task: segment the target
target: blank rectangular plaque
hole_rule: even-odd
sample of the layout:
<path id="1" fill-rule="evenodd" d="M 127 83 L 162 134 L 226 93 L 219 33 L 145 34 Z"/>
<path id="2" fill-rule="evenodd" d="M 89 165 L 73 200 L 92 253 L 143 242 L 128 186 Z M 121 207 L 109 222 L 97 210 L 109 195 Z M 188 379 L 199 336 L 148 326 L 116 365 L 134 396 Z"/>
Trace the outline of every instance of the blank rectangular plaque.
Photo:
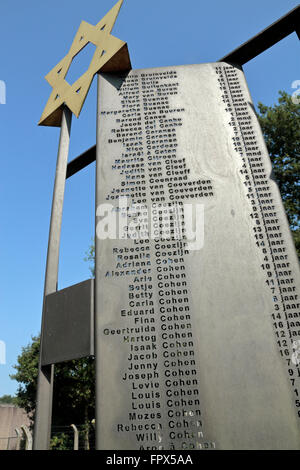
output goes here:
<path id="1" fill-rule="evenodd" d="M 49 295 L 45 297 L 45 309 L 43 334 L 42 361 L 42 365 L 47 365 L 80 358 L 93 355 L 93 295 L 93 279 L 88 280 L 61 290 Z"/>

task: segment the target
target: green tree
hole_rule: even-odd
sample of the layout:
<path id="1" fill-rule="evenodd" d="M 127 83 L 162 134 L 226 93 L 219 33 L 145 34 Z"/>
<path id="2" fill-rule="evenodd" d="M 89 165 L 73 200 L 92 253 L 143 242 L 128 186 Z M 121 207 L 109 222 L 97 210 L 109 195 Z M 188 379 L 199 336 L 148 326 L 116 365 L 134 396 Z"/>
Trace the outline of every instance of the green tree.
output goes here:
<path id="1" fill-rule="evenodd" d="M 92 243 L 86 253 L 86 258 L 85 256 L 84 261 L 92 263 L 89 268 L 91 273 L 92 277 L 95 277 L 95 240 L 92 240 Z"/>
<path id="2" fill-rule="evenodd" d="M 300 104 L 294 103 L 291 96 L 287 93 L 283 91 L 279 91 L 278 103 L 273 106 L 266 106 L 262 103 L 258 103 L 259 114 L 258 117 L 271 159 L 273 168 L 274 176 L 278 184 L 293 236 L 298 255 L 300 257 Z"/>
<path id="3" fill-rule="evenodd" d="M 55 368 L 53 399 L 53 409 L 52 426 L 68 426 L 71 424 L 85 424 L 87 429 L 85 437 L 86 447 L 88 447 L 88 426 L 95 417 L 94 366 L 94 358 L 85 358 L 57 364 Z M 19 406 L 25 409 L 32 417 L 32 424 L 34 421 L 34 415 L 36 399 L 39 354 L 40 342 L 39 337 L 32 337 L 32 342 L 22 349 L 15 366 L 16 372 L 11 378 L 18 381 L 19 385 L 16 397 L 16 401 Z"/>
<path id="4" fill-rule="evenodd" d="M 14 397 L 10 395 L 2 395 L 4 396 L 0 397 L 0 404 L 8 404 L 17 405 L 17 401 L 16 397 Z"/>
<path id="5" fill-rule="evenodd" d="M 39 337 L 32 337 L 32 343 L 22 348 L 22 352 L 18 357 L 18 364 L 14 366 L 17 372 L 9 377 L 18 381 L 19 385 L 16 396 L 16 400 L 19 407 L 24 408 L 29 415 L 34 419 L 34 414 L 36 395 L 36 387 L 38 370 L 39 352 Z"/>

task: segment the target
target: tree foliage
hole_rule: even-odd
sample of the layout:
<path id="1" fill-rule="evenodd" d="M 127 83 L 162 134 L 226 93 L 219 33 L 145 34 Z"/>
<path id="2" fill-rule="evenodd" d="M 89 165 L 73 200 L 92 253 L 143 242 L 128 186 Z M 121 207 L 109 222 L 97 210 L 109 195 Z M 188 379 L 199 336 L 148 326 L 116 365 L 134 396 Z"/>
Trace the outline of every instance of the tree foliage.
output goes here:
<path id="1" fill-rule="evenodd" d="M 17 401 L 16 397 L 14 397 L 10 395 L 2 395 L 4 396 L 0 397 L 0 404 L 8 404 L 17 405 Z"/>
<path id="2" fill-rule="evenodd" d="M 55 368 L 53 400 L 53 412 L 52 425 L 58 426 L 89 423 L 95 416 L 95 412 L 94 403 L 95 399 L 94 384 L 94 358 L 85 358 L 57 364 Z M 18 362 L 14 367 L 17 372 L 10 377 L 19 382 L 19 386 L 16 399 L 18 406 L 23 408 L 31 415 L 34 421 L 34 413 L 36 401 L 37 384 L 39 353 L 40 341 L 39 337 L 32 337 L 32 342 L 22 349 L 21 353 L 18 357 Z"/>
<path id="3" fill-rule="evenodd" d="M 39 354 L 39 337 L 32 337 L 32 343 L 22 348 L 22 351 L 17 360 L 18 364 L 14 366 L 17 372 L 9 377 L 16 380 L 20 383 L 18 389 L 16 396 L 16 400 L 19 407 L 24 408 L 29 415 L 33 418 L 34 414 L 36 396 Z"/>
<path id="4" fill-rule="evenodd" d="M 89 268 L 91 273 L 92 277 L 95 277 L 95 241 L 93 240 L 91 245 L 86 253 L 86 258 L 85 256 L 84 261 L 92 263 Z"/>
<path id="5" fill-rule="evenodd" d="M 278 184 L 292 232 L 299 257 L 300 254 L 300 104 L 294 103 L 291 96 L 283 91 L 279 91 L 278 103 L 273 106 L 266 106 L 262 103 L 258 103 L 259 114 L 258 116 L 268 149 L 273 167 L 274 176 Z"/>

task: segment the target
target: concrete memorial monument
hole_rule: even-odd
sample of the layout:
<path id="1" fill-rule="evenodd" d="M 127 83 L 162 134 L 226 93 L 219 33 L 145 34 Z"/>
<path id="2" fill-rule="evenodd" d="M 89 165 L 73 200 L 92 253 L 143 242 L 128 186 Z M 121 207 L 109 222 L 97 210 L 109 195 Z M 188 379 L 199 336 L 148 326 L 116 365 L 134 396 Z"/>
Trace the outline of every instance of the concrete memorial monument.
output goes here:
<path id="1" fill-rule="evenodd" d="M 196 65 L 131 70 L 127 47 L 121 42 L 117 46 L 119 58 L 92 69 L 98 78 L 97 146 L 64 170 L 69 176 L 92 160 L 91 151 L 96 153 L 96 282 L 89 281 L 56 293 L 54 289 L 45 293 L 43 344 L 47 350 L 41 354 L 38 417 L 36 427 L 36 448 L 46 448 L 54 362 L 94 353 L 96 360 L 96 421 L 98 449 L 198 450 L 211 449 L 300 449 L 300 340 L 299 265 L 277 185 L 272 176 L 272 167 L 241 66 L 249 57 L 249 43 L 220 62 Z M 44 113 L 45 125 L 55 125 L 62 118 L 64 97 L 60 95 L 61 102 Z M 86 337 L 75 353 L 71 335 L 78 338 L 78 324 L 84 322 L 84 308 L 87 322 Z M 69 324 L 71 333 L 66 341 L 55 330 L 63 322 Z M 42 419 L 43 399 L 48 420 Z M 296 29 L 293 25 L 285 28 L 285 35 Z M 54 315 L 54 308 L 68 315 Z M 55 339 L 62 344 L 54 347 Z M 118 2 L 116 14 L 122 2 Z"/>
<path id="2" fill-rule="evenodd" d="M 236 66 L 219 63 L 131 71 L 126 77 L 101 74 L 99 85 L 98 145 L 97 150 L 97 205 L 118 215 L 119 227 L 127 214 L 126 225 L 141 228 L 124 238 L 101 240 L 101 221 L 98 225 L 96 288 L 96 313 L 98 319 L 101 435 L 102 448 L 129 449 L 298 448 L 299 444 L 299 366 L 292 360 L 293 343 L 299 339 L 300 330 L 299 275 L 298 262 L 276 183 L 272 180 L 270 161 L 242 71 Z M 197 235 L 197 224 L 204 224 L 204 239 L 199 226 L 200 240 L 189 241 L 184 229 L 190 222 L 183 206 L 189 203 L 193 208 Z M 162 239 L 157 232 L 151 240 L 145 233 L 150 207 L 153 215 L 151 222 L 160 229 L 173 224 L 170 235 Z M 127 198 L 128 206 L 120 206 L 120 197 Z M 177 237 L 176 226 L 182 227 L 183 237 Z M 139 215 L 138 224 L 131 221 Z M 132 203 L 138 206 L 132 213 Z"/>

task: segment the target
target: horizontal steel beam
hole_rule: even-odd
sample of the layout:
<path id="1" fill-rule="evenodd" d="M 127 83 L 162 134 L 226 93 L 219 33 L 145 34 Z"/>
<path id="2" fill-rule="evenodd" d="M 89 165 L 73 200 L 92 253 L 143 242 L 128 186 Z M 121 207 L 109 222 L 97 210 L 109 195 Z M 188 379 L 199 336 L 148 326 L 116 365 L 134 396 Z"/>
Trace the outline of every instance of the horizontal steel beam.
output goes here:
<path id="1" fill-rule="evenodd" d="M 296 7 L 287 14 L 236 49 L 219 60 L 220 61 L 228 62 L 239 65 L 243 65 L 280 41 L 295 31 L 300 39 L 300 4 Z"/>
<path id="2" fill-rule="evenodd" d="M 96 146 L 93 146 L 77 157 L 70 162 L 68 163 L 67 168 L 66 178 L 68 178 L 72 176 L 96 160 Z"/>

